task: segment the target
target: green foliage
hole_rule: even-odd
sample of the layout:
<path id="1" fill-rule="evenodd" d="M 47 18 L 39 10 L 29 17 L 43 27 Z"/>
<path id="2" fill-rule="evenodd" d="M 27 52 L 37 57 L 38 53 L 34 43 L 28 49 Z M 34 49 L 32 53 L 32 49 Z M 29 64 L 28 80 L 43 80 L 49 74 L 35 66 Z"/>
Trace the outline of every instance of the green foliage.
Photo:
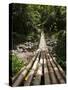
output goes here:
<path id="1" fill-rule="evenodd" d="M 61 31 L 63 32 L 59 32 L 57 44 L 55 48 L 55 51 L 57 55 L 59 58 L 57 58 L 58 63 L 62 66 L 62 67 L 66 72 L 66 35 L 65 31 Z"/>
<path id="2" fill-rule="evenodd" d="M 19 43 L 24 42 L 28 40 L 30 40 L 34 42 L 36 39 L 39 40 L 39 37 L 38 37 L 42 29 L 43 31 L 44 29 L 45 33 L 57 32 L 63 30 L 67 29 L 66 28 L 66 17 L 65 19 L 66 15 L 66 7 L 60 6 L 54 6 L 40 5 L 36 5 L 20 4 L 12 4 L 12 18 L 13 24 L 12 22 L 13 26 L 12 36 L 13 38 L 13 45 L 14 43 L 13 47 L 14 49 L 14 45 L 18 44 Z M 40 31 L 37 30 L 41 29 L 40 30 Z"/>
<path id="3" fill-rule="evenodd" d="M 41 5 L 37 5 L 21 4 L 12 4 L 12 18 L 13 24 L 12 22 L 13 26 L 12 36 L 13 38 L 13 49 L 15 46 L 16 45 L 20 43 L 24 43 L 22 42 L 28 41 L 35 42 L 35 41 L 39 42 L 40 36 L 41 29 L 42 30 L 44 30 L 45 35 L 47 35 L 49 37 L 53 34 L 57 40 L 57 44 L 55 48 L 54 46 L 56 54 L 62 59 L 57 61 L 60 63 L 61 61 L 61 66 L 62 66 L 66 67 L 64 65 L 66 58 L 66 50 L 65 52 L 66 44 L 66 36 L 65 32 L 66 28 L 66 7 L 64 6 L 53 6 Z M 15 62 L 17 63 L 16 66 L 18 64 L 17 60 L 18 58 L 15 56 L 13 56 L 13 60 L 14 64 Z M 13 66 L 15 69 L 14 65 Z"/>
<path id="4" fill-rule="evenodd" d="M 12 76 L 16 75 L 19 71 L 24 65 L 24 62 L 20 59 L 14 54 L 15 55 L 10 55 L 9 59 L 9 61 L 10 59 L 9 64 L 12 64 Z"/>
<path id="5" fill-rule="evenodd" d="M 65 19 L 66 15 L 66 7 L 59 6 L 61 7 L 55 6 L 50 6 L 51 8 L 52 9 L 47 12 L 52 11 L 47 15 L 47 17 L 48 15 L 47 20 L 48 21 L 44 22 L 44 26 L 46 29 L 48 33 L 49 30 L 50 34 L 52 32 L 57 32 L 63 30 L 67 29 L 66 28 L 66 17 Z M 49 8 L 49 7 L 48 6 L 48 8 Z M 44 18 L 44 20 L 45 20 L 45 19 Z"/>

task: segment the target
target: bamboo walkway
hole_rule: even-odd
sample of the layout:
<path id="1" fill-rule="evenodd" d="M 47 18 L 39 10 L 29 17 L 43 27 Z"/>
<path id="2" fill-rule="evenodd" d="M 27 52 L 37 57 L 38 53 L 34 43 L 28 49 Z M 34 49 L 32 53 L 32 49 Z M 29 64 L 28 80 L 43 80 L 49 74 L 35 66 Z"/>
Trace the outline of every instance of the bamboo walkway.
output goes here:
<path id="1" fill-rule="evenodd" d="M 65 74 L 63 70 L 57 62 L 55 57 L 50 53 L 47 47 L 44 36 L 44 35 L 43 31 L 41 34 L 40 45 L 39 43 L 39 48 L 36 53 L 32 60 L 31 61 L 27 66 L 22 68 L 20 71 L 15 77 L 12 84 L 13 87 L 18 86 L 29 86 L 32 85 L 30 86 L 37 85 L 43 85 L 58 84 L 64 84 L 66 82 L 66 78 Z"/>

